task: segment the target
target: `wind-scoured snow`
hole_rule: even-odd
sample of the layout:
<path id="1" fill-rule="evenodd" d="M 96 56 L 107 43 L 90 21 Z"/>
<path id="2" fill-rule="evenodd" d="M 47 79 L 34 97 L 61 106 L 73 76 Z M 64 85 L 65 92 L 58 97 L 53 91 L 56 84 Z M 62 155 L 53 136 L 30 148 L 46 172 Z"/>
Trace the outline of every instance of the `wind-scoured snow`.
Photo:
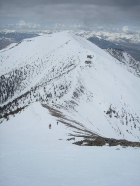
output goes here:
<path id="1" fill-rule="evenodd" d="M 100 136 L 119 139 L 126 139 L 132 141 L 140 141 L 140 79 L 121 66 L 116 59 L 95 45 L 83 38 L 63 32 L 50 35 L 45 35 L 29 39 L 26 39 L 10 48 L 2 50 L 0 51 L 1 56 L 0 63 L 1 84 L 0 88 L 1 92 L 0 96 L 1 110 L 1 121 L 2 123 L 4 118 L 9 119 L 13 114 L 18 112 L 18 110 L 27 106 L 34 102 L 38 101 L 42 103 L 44 107 L 50 110 L 55 110 L 54 116 L 62 122 L 66 123 L 83 131 L 90 131 Z M 78 131 L 72 131 L 76 133 Z"/>

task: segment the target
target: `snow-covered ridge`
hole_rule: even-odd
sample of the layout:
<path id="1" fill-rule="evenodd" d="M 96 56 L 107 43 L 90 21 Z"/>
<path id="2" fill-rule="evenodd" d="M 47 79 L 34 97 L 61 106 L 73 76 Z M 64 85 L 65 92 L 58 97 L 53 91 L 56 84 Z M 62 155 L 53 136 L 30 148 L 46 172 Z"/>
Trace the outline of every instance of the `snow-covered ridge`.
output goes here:
<path id="1" fill-rule="evenodd" d="M 140 77 L 140 62 L 137 61 L 131 56 L 126 52 L 120 49 L 109 48 L 105 50 L 113 56 L 113 57 L 117 59 L 116 63 L 117 62 L 119 61 L 121 65 L 125 68 L 130 72 L 139 77 Z"/>
<path id="2" fill-rule="evenodd" d="M 105 51 L 83 38 L 69 33 L 62 32 L 48 35 L 44 35 L 30 39 L 26 39 L 19 43 L 13 46 L 0 51 L 1 56 L 0 63 L 1 67 L 0 72 L 0 83 L 1 123 L 5 117 L 7 119 L 30 104 L 37 101 L 41 102 L 45 108 L 49 109 L 61 122 L 69 124 L 82 131 L 90 131 L 97 135 L 119 139 L 125 139 L 133 141 L 140 141 L 140 105 L 138 104 L 140 101 L 140 79 L 128 71 L 120 65 L 118 60 L 113 57 Z"/>

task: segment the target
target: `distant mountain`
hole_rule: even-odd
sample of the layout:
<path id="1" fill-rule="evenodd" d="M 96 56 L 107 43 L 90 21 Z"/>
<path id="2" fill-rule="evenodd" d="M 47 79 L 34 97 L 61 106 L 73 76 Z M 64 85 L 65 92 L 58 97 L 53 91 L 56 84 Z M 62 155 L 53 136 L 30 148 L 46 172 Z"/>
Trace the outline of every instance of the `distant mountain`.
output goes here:
<path id="1" fill-rule="evenodd" d="M 78 29 L 80 30 L 66 30 L 66 32 L 73 33 L 79 36 L 81 36 L 85 38 L 90 38 L 95 37 L 106 40 L 107 41 L 109 41 L 113 43 L 124 43 L 135 44 L 139 45 L 140 43 L 140 33 L 126 33 L 119 31 L 111 30 L 113 31 L 104 30 L 100 29 L 94 30 L 84 30 Z M 40 31 L 41 34 L 50 34 L 58 32 L 62 32 L 64 30 L 46 30 L 44 31 Z"/>
<path id="2" fill-rule="evenodd" d="M 63 33 L 49 34 L 23 40 L 18 43 L 13 44 L 0 51 L 0 106 L 0 122 L 7 120 L 28 107 L 31 103 L 40 102 L 44 108 L 48 110 L 50 114 L 57 118 L 57 120 L 71 128 L 71 134 L 81 136 L 85 135 L 90 137 L 97 136 L 119 139 L 124 139 L 132 141 L 140 141 L 140 79 L 135 67 L 137 65 L 136 61 L 124 52 L 120 50 L 109 49 L 105 51 L 83 38 L 75 35 L 76 34 L 61 32 Z"/>
<path id="3" fill-rule="evenodd" d="M 123 48 L 120 46 L 121 45 L 115 44 L 112 42 L 108 41 L 104 39 L 102 39 L 98 37 L 91 37 L 87 39 L 101 48 L 104 49 L 110 48 L 121 49 Z"/>
<path id="4" fill-rule="evenodd" d="M 112 41 L 112 42 L 105 39 L 103 39 L 99 37 L 91 37 L 87 39 L 101 48 L 104 49 L 112 48 L 115 49 L 123 50 L 127 52 L 128 53 L 134 57 L 132 58 L 136 58 L 134 59 L 140 61 L 140 52 L 139 47 L 140 49 L 140 44 L 127 43 L 129 42 L 128 40 L 122 41 Z"/>
<path id="5" fill-rule="evenodd" d="M 2 31 L 1 33 L 0 31 L 0 50 L 4 48 L 10 44 L 13 43 L 17 43 L 23 40 L 23 39 L 30 38 L 37 36 L 39 35 L 37 34 L 31 33 L 27 33 L 13 32 Z"/>

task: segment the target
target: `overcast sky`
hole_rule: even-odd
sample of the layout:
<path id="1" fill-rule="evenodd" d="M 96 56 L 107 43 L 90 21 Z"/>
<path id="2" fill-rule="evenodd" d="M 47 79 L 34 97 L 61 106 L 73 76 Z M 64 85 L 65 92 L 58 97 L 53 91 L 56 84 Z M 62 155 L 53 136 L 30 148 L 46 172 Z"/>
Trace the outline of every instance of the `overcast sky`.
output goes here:
<path id="1" fill-rule="evenodd" d="M 140 31 L 140 0 L 0 0 L 0 29 L 32 30 L 43 29 L 52 29 L 56 28 L 60 29 L 88 29 L 99 28 L 103 27 L 104 28 L 121 29 L 124 31 Z"/>

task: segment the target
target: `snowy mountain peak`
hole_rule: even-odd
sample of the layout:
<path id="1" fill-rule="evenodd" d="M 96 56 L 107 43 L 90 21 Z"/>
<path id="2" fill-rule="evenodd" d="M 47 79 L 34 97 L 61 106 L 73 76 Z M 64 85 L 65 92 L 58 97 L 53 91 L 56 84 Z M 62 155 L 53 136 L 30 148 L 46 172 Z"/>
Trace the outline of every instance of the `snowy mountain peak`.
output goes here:
<path id="1" fill-rule="evenodd" d="M 95 135 L 119 139 L 125 139 L 133 141 L 140 141 L 140 105 L 138 104 L 140 101 L 140 79 L 121 66 L 118 60 L 113 57 L 105 51 L 83 38 L 70 33 L 61 32 L 49 35 L 44 35 L 29 39 L 25 39 L 21 42 L 8 47 L 0 51 L 1 56 L 0 63 L 1 67 L 0 72 L 0 86 L 1 122 L 12 117 L 32 103 L 36 102 L 40 102 L 44 108 L 48 109 L 51 114 L 61 122 L 72 128 L 74 135 Z"/>

